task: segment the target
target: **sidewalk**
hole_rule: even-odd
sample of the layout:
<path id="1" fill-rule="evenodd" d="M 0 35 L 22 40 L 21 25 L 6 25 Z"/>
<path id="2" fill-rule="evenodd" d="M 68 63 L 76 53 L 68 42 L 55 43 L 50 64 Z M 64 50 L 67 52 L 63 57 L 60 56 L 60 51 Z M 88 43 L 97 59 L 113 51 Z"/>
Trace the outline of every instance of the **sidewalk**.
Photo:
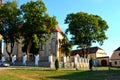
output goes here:
<path id="1" fill-rule="evenodd" d="M 11 66 L 9 67 L 0 67 L 0 70 L 12 69 L 16 69 L 29 70 L 55 70 L 55 68 L 45 67 L 41 67 L 37 66 L 39 67 L 35 66 Z M 59 68 L 59 70 L 75 70 L 77 69 L 75 68 Z M 76 70 L 90 70 L 87 68 L 80 68 L 78 69 Z"/>
<path id="2" fill-rule="evenodd" d="M 7 67 L 0 67 L 0 70 L 12 69 L 16 69 L 15 68 Z"/>

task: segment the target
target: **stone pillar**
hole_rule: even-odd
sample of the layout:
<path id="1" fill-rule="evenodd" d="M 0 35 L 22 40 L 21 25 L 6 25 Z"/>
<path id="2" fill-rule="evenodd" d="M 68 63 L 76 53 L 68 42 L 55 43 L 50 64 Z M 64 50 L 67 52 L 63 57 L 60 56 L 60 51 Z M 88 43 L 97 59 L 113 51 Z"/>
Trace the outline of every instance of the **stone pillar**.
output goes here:
<path id="1" fill-rule="evenodd" d="M 89 68 L 89 59 L 87 59 L 87 64 Z"/>
<path id="2" fill-rule="evenodd" d="M 5 60 L 5 56 L 2 56 L 2 62 L 3 64 Z"/>
<path id="3" fill-rule="evenodd" d="M 74 68 L 78 69 L 77 68 L 77 57 L 75 55 L 74 60 Z"/>
<path id="4" fill-rule="evenodd" d="M 38 66 L 39 64 L 38 65 L 39 61 L 39 55 L 35 55 L 35 66 Z"/>
<path id="5" fill-rule="evenodd" d="M 24 55 L 23 58 L 23 65 L 26 65 L 27 57 L 27 55 Z"/>
<path id="6" fill-rule="evenodd" d="M 66 68 L 66 56 L 63 56 L 63 68 Z"/>
<path id="7" fill-rule="evenodd" d="M 50 68 L 53 68 L 54 64 L 53 63 L 53 56 L 51 55 L 49 56 L 48 57 L 48 61 Z"/>
<path id="8" fill-rule="evenodd" d="M 16 64 L 14 63 L 16 60 L 16 55 L 13 55 L 12 58 L 12 64 Z"/>
<path id="9" fill-rule="evenodd" d="M 81 61 L 81 57 L 79 57 L 79 67 L 83 67 L 80 65 L 82 65 Z"/>
<path id="10" fill-rule="evenodd" d="M 87 67 L 87 58 L 85 58 L 85 67 Z"/>
<path id="11" fill-rule="evenodd" d="M 84 60 L 85 59 L 81 58 L 81 66 L 83 69 L 84 65 Z"/>
<path id="12" fill-rule="evenodd" d="M 51 54 L 48 58 L 48 60 L 51 64 L 52 61 L 52 57 L 53 58 Z"/>

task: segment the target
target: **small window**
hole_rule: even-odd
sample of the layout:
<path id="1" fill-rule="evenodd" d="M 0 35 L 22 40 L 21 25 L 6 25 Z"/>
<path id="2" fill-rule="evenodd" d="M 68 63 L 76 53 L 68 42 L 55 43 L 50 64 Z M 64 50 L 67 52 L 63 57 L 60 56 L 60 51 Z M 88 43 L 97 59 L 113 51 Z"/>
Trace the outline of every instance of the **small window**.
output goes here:
<path id="1" fill-rule="evenodd" d="M 115 65 L 117 65 L 117 61 L 115 61 Z"/>

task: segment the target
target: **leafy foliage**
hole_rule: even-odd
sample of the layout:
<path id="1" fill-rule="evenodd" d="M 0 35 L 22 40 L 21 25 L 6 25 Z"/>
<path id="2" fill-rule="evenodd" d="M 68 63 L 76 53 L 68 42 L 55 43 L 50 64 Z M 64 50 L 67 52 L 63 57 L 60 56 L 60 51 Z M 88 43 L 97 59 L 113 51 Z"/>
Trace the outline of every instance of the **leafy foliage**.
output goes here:
<path id="1" fill-rule="evenodd" d="M 15 40 L 16 42 L 19 36 L 18 32 L 19 28 L 18 30 L 18 26 L 20 23 L 20 16 L 21 12 L 17 7 L 17 3 L 15 1 L 9 2 L 8 0 L 8 2 L 3 5 L 5 6 L 1 5 L 0 6 L 0 33 L 3 37 L 4 41 L 6 44 L 6 50 L 10 57 L 11 55 L 13 50 L 14 44 Z M 8 47 L 10 45 L 11 49 L 9 52 Z"/>
<path id="2" fill-rule="evenodd" d="M 66 35 L 62 32 L 61 33 L 63 37 L 63 39 L 59 39 L 60 44 L 60 48 L 61 52 L 65 53 L 66 56 L 70 56 L 70 55 L 72 48 L 72 43 L 71 45 Z"/>
<path id="3" fill-rule="evenodd" d="M 105 39 L 106 41 L 107 37 L 105 33 L 105 32 L 108 28 L 108 26 L 105 20 L 103 20 L 100 16 L 96 15 L 94 15 L 82 12 L 79 12 L 75 14 L 74 13 L 68 14 L 65 20 L 65 24 L 68 24 L 69 27 L 66 29 L 66 33 L 70 32 L 71 36 L 72 35 L 71 39 L 71 43 L 74 45 L 76 45 L 80 48 L 84 49 L 83 51 L 90 47 L 93 44 L 91 43 L 95 43 L 98 42 L 101 46 L 103 43 Z"/>
<path id="4" fill-rule="evenodd" d="M 34 45 L 34 48 L 36 48 L 35 52 L 33 51 L 34 54 L 38 48 L 39 43 L 45 44 L 48 39 L 49 39 L 51 35 L 51 31 L 54 31 L 56 26 L 57 22 L 55 17 L 51 17 L 46 13 L 46 9 L 47 11 L 45 4 L 41 1 L 43 0 L 37 0 L 36 2 L 32 1 L 28 2 L 27 3 L 22 5 L 21 8 L 23 14 L 24 24 L 23 22 L 23 27 L 21 28 L 21 32 L 24 37 L 24 39 L 23 43 L 27 45 L 24 45 L 23 48 L 24 48 L 29 52 L 28 50 L 29 49 L 24 47 L 28 47 L 31 48 L 29 44 L 31 44 L 32 48 Z"/>

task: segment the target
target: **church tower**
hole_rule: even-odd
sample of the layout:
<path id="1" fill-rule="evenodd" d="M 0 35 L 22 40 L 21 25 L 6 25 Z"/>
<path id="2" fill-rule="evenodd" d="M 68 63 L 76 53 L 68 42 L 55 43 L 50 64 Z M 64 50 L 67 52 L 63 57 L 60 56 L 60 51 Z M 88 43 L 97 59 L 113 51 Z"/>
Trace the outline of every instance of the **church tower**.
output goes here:
<path id="1" fill-rule="evenodd" d="M 0 5 L 4 3 L 4 0 L 0 0 Z"/>

